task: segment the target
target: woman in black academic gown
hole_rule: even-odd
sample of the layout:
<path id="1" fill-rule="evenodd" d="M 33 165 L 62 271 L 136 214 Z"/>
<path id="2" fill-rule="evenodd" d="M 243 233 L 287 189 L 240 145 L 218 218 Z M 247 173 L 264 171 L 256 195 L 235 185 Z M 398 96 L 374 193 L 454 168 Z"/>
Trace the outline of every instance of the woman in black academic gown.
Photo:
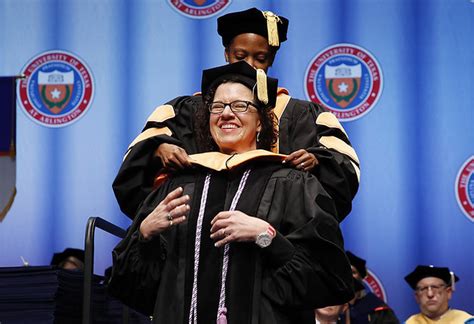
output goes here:
<path id="1" fill-rule="evenodd" d="M 277 137 L 272 109 L 275 103 L 277 80 L 267 77 L 262 70 L 256 70 L 243 61 L 204 71 L 202 88 L 206 109 L 200 112 L 199 142 L 212 152 L 193 155 L 195 168 L 171 175 L 144 201 L 125 239 L 121 241 L 113 251 L 114 267 L 109 289 L 111 293 L 142 312 L 153 315 L 154 323 L 314 323 L 313 309 L 321 307 L 345 303 L 353 297 L 351 269 L 344 252 L 342 236 L 335 216 L 336 210 L 333 201 L 315 177 L 309 173 L 285 167 L 281 164 L 282 156 L 269 152 Z"/>

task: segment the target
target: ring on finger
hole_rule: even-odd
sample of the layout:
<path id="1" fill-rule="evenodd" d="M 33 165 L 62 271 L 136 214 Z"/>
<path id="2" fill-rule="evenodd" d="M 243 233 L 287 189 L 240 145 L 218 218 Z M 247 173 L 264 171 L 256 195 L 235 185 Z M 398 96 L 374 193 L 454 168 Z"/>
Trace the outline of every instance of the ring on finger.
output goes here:
<path id="1" fill-rule="evenodd" d="M 171 216 L 171 212 L 168 212 L 167 216 L 167 220 L 172 221 L 173 219 L 172 214 Z"/>
<path id="2" fill-rule="evenodd" d="M 169 227 L 172 227 L 173 226 L 173 222 L 171 219 L 169 222 Z"/>
<path id="3" fill-rule="evenodd" d="M 305 165 L 305 163 L 303 162 L 299 165 L 303 168 Z"/>

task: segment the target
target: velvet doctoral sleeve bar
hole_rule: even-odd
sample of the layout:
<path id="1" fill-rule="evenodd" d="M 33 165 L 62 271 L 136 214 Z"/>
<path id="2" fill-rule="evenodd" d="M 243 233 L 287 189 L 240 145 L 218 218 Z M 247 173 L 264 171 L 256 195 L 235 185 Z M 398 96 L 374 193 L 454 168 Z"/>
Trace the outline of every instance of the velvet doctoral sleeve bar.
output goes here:
<path id="1" fill-rule="evenodd" d="M 197 153 L 194 130 L 194 112 L 202 106 L 201 95 L 189 96 L 179 97 L 171 101 L 164 105 L 157 107 L 154 112 L 150 115 L 143 130 L 130 145 L 125 155 L 124 160 L 113 183 L 113 189 L 116 197 L 121 209 L 129 218 L 133 219 L 137 211 L 139 206 L 147 196 L 153 189 L 153 185 L 155 178 L 162 166 L 160 159 L 155 156 L 155 152 L 159 145 L 163 143 L 173 144 L 184 148 L 188 154 L 192 154 Z"/>
<path id="2" fill-rule="evenodd" d="M 325 189 L 335 201 L 337 210 L 337 218 L 340 222 L 348 215 L 352 208 L 352 201 L 359 187 L 360 173 L 358 156 L 353 148 L 346 132 L 334 114 L 326 111 L 319 105 L 315 103 L 291 98 L 281 115 L 279 125 L 280 134 L 279 153 L 289 154 L 299 149 L 303 149 L 315 155 L 319 163 L 311 172 L 318 178 Z"/>

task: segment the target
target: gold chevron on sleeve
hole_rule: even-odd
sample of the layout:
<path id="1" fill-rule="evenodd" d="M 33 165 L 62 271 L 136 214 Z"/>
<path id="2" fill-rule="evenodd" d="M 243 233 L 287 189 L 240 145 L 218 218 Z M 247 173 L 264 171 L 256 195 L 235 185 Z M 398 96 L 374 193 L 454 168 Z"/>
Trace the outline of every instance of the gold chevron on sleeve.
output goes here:
<path id="1" fill-rule="evenodd" d="M 172 106 L 168 104 L 166 105 L 162 105 L 157 107 L 154 111 L 149 117 L 147 121 L 148 122 L 163 122 L 167 120 L 175 117 L 175 112 L 173 106 Z"/>
<path id="2" fill-rule="evenodd" d="M 159 135 L 166 135 L 171 136 L 172 134 L 171 130 L 167 127 L 163 127 L 165 128 L 151 128 L 147 129 L 138 135 L 132 142 L 129 146 L 127 152 L 124 157 L 123 160 L 126 158 L 131 148 L 136 144 L 151 137 Z"/>
<path id="3" fill-rule="evenodd" d="M 130 145 L 129 144 L 129 149 L 137 143 L 154 136 L 161 135 L 166 135 L 171 136 L 172 134 L 171 130 L 167 127 L 162 127 L 164 128 L 151 128 L 147 129 L 138 135 Z"/>
<path id="4" fill-rule="evenodd" d="M 349 145 L 340 139 L 334 136 L 324 136 L 320 138 L 320 143 L 323 145 L 327 148 L 333 149 L 343 154 L 344 154 L 350 158 L 359 165 L 359 160 L 357 155 L 354 149 Z"/>
<path id="5" fill-rule="evenodd" d="M 335 115 L 329 112 L 324 112 L 319 114 L 316 120 L 316 124 L 326 126 L 330 128 L 335 128 L 341 130 L 348 138 L 347 134 L 344 129 Z"/>

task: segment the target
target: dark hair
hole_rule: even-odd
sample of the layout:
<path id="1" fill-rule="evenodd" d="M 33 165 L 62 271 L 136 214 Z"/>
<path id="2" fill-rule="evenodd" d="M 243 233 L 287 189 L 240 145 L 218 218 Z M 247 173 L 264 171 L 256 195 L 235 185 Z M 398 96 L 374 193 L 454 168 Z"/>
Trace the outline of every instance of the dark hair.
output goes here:
<path id="1" fill-rule="evenodd" d="M 238 77 L 232 77 L 232 76 L 227 79 L 223 79 L 210 87 L 203 99 L 203 106 L 197 109 L 195 123 L 195 128 L 198 146 L 198 147 L 201 152 L 214 151 L 220 150 L 211 135 L 209 122 L 210 114 L 208 106 L 213 100 L 218 86 L 225 83 L 236 83 L 245 84 L 240 81 Z M 255 100 L 261 124 L 261 130 L 259 136 L 259 140 L 257 143 L 257 149 L 271 150 L 275 145 L 278 139 L 277 122 L 276 117 L 273 111 L 272 107 L 265 107 L 260 104 L 258 100 Z"/>

